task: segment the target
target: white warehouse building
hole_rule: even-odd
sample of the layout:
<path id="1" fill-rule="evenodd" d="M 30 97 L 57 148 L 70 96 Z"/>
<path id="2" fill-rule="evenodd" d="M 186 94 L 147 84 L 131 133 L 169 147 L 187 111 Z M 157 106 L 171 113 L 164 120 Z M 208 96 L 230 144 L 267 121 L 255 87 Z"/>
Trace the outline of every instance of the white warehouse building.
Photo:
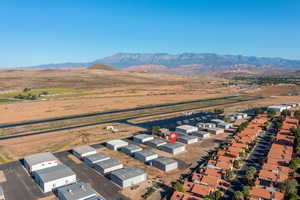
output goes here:
<path id="1" fill-rule="evenodd" d="M 156 138 L 147 142 L 146 143 L 147 145 L 153 147 L 153 148 L 157 148 L 162 145 L 166 144 L 166 141 Z"/>
<path id="2" fill-rule="evenodd" d="M 173 170 L 177 169 L 178 167 L 178 162 L 175 160 L 170 158 L 164 157 L 160 157 L 156 159 L 155 159 L 152 161 L 152 165 L 157 168 L 167 172 Z"/>
<path id="3" fill-rule="evenodd" d="M 113 159 L 108 159 L 103 161 L 102 161 L 94 164 L 94 168 L 98 171 L 103 174 L 109 173 L 116 170 L 121 169 L 123 168 L 123 164 L 117 160 Z"/>
<path id="4" fill-rule="evenodd" d="M 168 143 L 159 147 L 159 149 L 168 153 L 170 153 L 174 155 L 176 155 L 177 154 L 185 151 L 185 145 L 175 142 L 177 143 Z"/>
<path id="5" fill-rule="evenodd" d="M 56 166 L 60 164 L 59 160 L 51 153 L 47 152 L 43 153 L 40 153 L 24 157 L 24 167 L 30 172 L 28 173 L 34 172 L 34 171 L 43 169 Z"/>
<path id="6" fill-rule="evenodd" d="M 81 146 L 73 149 L 72 151 L 74 155 L 80 159 L 84 159 L 84 157 L 95 154 L 97 153 L 96 149 L 90 146 L 86 145 L 87 146 Z"/>
<path id="7" fill-rule="evenodd" d="M 135 153 L 144 150 L 139 146 L 134 144 L 130 144 L 126 146 L 121 148 L 121 151 L 129 155 L 133 155 Z"/>
<path id="8" fill-rule="evenodd" d="M 137 184 L 147 180 L 147 173 L 143 170 L 141 168 L 135 167 L 127 167 L 129 168 L 125 168 L 118 170 L 117 170 L 111 173 L 111 180 L 122 187 L 122 188 L 126 188 Z"/>
<path id="9" fill-rule="evenodd" d="M 33 175 L 36 182 L 40 187 L 44 193 L 50 192 L 51 191 L 56 188 L 76 182 L 76 175 L 70 168 L 65 165 L 59 165 L 57 166 L 56 166 L 39 170 L 33 172 Z"/>
<path id="10" fill-rule="evenodd" d="M 93 189 L 89 183 L 81 182 L 77 182 L 79 183 L 76 183 L 65 186 L 58 188 L 56 192 L 59 199 L 60 200 L 106 200 L 101 196 Z"/>
<path id="11" fill-rule="evenodd" d="M 134 157 L 139 160 L 143 162 L 148 162 L 154 159 L 158 158 L 158 154 L 155 153 L 145 149 L 141 150 L 143 151 L 139 151 L 135 153 L 134 152 Z"/>
<path id="12" fill-rule="evenodd" d="M 116 151 L 117 150 L 128 145 L 128 142 L 124 141 L 125 140 L 115 139 L 117 140 L 112 140 L 106 143 L 106 145 L 108 148 Z"/>
<path id="13" fill-rule="evenodd" d="M 198 129 L 196 126 L 185 125 L 180 126 L 176 127 L 176 128 L 175 132 L 181 134 L 186 134 L 184 135 L 190 134 L 199 130 Z"/>
<path id="14" fill-rule="evenodd" d="M 107 154 L 100 152 L 102 153 L 97 153 L 92 155 L 86 156 L 84 158 L 84 162 L 89 165 L 92 166 L 97 163 L 102 161 L 110 159 L 110 157 L 106 155 Z"/>
<path id="15" fill-rule="evenodd" d="M 144 134 L 139 134 L 134 136 L 133 137 L 133 141 L 137 142 L 138 143 L 145 143 L 149 141 L 154 139 L 154 137 L 150 135 Z"/>
<path id="16" fill-rule="evenodd" d="M 198 137 L 189 135 L 181 135 L 183 136 L 179 136 L 177 139 L 177 141 L 182 143 L 189 144 L 195 143 L 198 142 Z"/>

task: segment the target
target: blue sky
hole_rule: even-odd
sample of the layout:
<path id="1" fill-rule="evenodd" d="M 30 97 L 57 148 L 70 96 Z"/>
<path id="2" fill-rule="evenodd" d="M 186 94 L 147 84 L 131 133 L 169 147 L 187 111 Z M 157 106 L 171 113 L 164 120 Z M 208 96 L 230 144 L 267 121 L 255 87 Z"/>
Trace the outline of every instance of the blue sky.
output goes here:
<path id="1" fill-rule="evenodd" d="M 0 67 L 30 66 L 40 64 L 67 62 L 81 62 L 90 61 L 119 52 L 177 53 L 188 52 L 204 53 L 237 54 L 260 56 L 281 57 L 295 59 L 300 59 L 300 1 L 295 0 L 151 0 L 35 0 L 0 0 Z"/>

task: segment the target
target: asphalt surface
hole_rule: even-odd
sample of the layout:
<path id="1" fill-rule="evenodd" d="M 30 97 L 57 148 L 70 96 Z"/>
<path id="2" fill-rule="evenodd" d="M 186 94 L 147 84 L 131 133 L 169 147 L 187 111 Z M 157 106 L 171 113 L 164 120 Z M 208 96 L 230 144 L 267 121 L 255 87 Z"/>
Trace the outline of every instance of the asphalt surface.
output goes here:
<path id="1" fill-rule="evenodd" d="M 64 120 L 81 118 L 95 116 L 100 116 L 106 114 L 118 113 L 122 113 L 132 111 L 136 111 L 154 108 L 157 108 L 171 106 L 186 104 L 193 103 L 209 101 L 214 100 L 220 100 L 231 99 L 239 96 L 228 96 L 230 97 L 214 98 L 206 99 L 190 101 L 179 102 L 177 103 L 163 104 L 150 106 L 140 107 L 130 109 L 126 109 L 114 111 L 104 112 L 100 112 L 84 114 L 69 116 L 63 117 L 53 118 L 42 120 L 37 120 L 25 122 L 17 123 L 13 123 L 0 125 L 0 128 L 17 127 L 17 126 L 30 125 L 34 124 L 51 122 L 56 121 Z"/>
<path id="2" fill-rule="evenodd" d="M 121 189 L 121 188 L 104 176 L 100 174 L 83 162 L 78 164 L 76 163 L 68 157 L 69 152 L 59 152 L 61 153 L 56 153 L 55 156 L 63 163 L 71 168 L 75 173 L 77 177 L 77 181 L 81 181 L 85 182 L 90 183 L 93 188 L 100 194 L 105 198 L 108 200 L 131 200 L 120 193 Z"/>
<path id="3" fill-rule="evenodd" d="M 81 118 L 93 116 L 100 116 L 104 114 L 117 113 L 121 113 L 131 111 L 135 111 L 147 109 L 152 108 L 157 108 L 167 106 L 178 105 L 199 102 L 203 102 L 211 100 L 217 100 L 230 99 L 238 96 L 230 96 L 232 97 L 215 98 L 211 99 L 199 100 L 195 101 L 183 102 L 171 104 L 167 104 L 138 108 L 122 110 L 118 111 L 105 112 L 89 114 L 85 114 L 73 116 L 64 117 L 60 118 L 56 118 L 44 120 L 39 120 L 27 122 L 10 124 L 0 125 L 0 128 L 16 127 L 20 126 L 36 124 L 51 122 L 72 119 Z M 61 131 L 68 130 L 85 127 L 99 125 L 106 123 L 113 123 L 117 122 L 126 123 L 128 119 L 129 121 L 130 119 L 139 118 L 137 117 L 128 117 L 130 118 L 125 118 L 121 120 L 115 120 L 103 122 L 85 124 L 55 129 L 30 133 L 26 133 L 19 135 L 15 135 L 3 137 L 0 138 L 0 141 L 5 140 L 23 137 L 35 135 L 46 134 L 48 133 Z M 214 105 L 214 106 L 219 105 L 225 105 L 232 104 L 232 102 L 226 102 L 228 103 L 223 103 Z M 189 109 L 184 109 L 182 110 L 177 110 L 176 112 L 184 111 L 187 110 L 191 110 Z M 155 122 L 148 122 L 144 125 L 151 124 L 155 124 Z M 146 116 L 155 116 L 159 114 L 157 114 L 150 114 Z M 247 100 L 240 100 L 236 102 L 249 101 Z M 203 106 L 205 107 L 200 107 L 203 108 L 208 108 L 212 106 Z M 171 113 L 175 112 L 173 111 L 169 112 L 165 112 L 164 114 Z M 175 124 L 174 123 L 173 128 L 177 125 Z"/>

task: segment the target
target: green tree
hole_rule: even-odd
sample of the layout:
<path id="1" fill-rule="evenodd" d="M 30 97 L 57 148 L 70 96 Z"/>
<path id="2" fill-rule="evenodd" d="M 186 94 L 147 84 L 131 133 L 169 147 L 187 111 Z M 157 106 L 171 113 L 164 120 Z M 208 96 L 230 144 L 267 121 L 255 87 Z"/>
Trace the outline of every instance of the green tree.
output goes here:
<path id="1" fill-rule="evenodd" d="M 273 118 L 276 114 L 276 111 L 273 109 L 268 109 L 267 113 L 269 118 Z"/>
<path id="2" fill-rule="evenodd" d="M 152 134 L 155 135 L 160 135 L 161 131 L 160 133 L 160 126 L 153 126 L 152 129 Z"/>
<path id="3" fill-rule="evenodd" d="M 234 194 L 234 199 L 237 200 L 243 200 L 244 198 L 244 196 L 242 192 L 238 191 L 237 190 Z"/>
<path id="4" fill-rule="evenodd" d="M 236 160 L 233 162 L 233 167 L 237 169 L 240 169 L 241 168 L 240 163 L 240 161 Z"/>
<path id="5" fill-rule="evenodd" d="M 291 193 L 288 195 L 288 199 L 291 200 L 299 200 L 300 198 L 297 194 L 293 193 Z"/>
<path id="6" fill-rule="evenodd" d="M 294 170 L 297 170 L 299 166 L 300 160 L 300 158 L 295 158 L 291 160 L 289 164 L 289 167 Z"/>
<path id="7" fill-rule="evenodd" d="M 246 198 L 246 199 L 250 197 L 250 187 L 248 186 L 243 186 L 243 192 L 242 190 L 244 198 Z"/>
<path id="8" fill-rule="evenodd" d="M 254 111 L 255 115 L 262 114 L 265 112 L 260 108 L 255 108 Z"/>
<path id="9" fill-rule="evenodd" d="M 226 179 L 231 180 L 235 179 L 234 178 L 234 172 L 229 169 L 227 169 L 225 174 L 226 178 Z"/>
<path id="10" fill-rule="evenodd" d="M 214 108 L 214 113 L 217 114 L 223 114 L 224 113 L 224 109 L 220 109 L 216 108 L 215 110 Z"/>
<path id="11" fill-rule="evenodd" d="M 286 117 L 287 116 L 291 116 L 291 111 L 286 109 L 287 110 L 283 110 L 281 113 L 281 115 Z"/>
<path id="12" fill-rule="evenodd" d="M 294 194 L 292 193 L 296 194 L 297 192 L 298 182 L 294 179 L 288 179 L 280 185 L 280 188 L 283 193 L 288 194 Z"/>
<path id="13" fill-rule="evenodd" d="M 174 185 L 173 188 L 175 191 L 181 192 L 185 192 L 183 186 L 180 182 L 177 181 Z"/>
<path id="14" fill-rule="evenodd" d="M 211 195 L 213 200 L 220 200 L 223 194 L 221 191 L 218 190 L 216 191 Z"/>
<path id="15" fill-rule="evenodd" d="M 300 120 L 300 110 L 298 110 L 294 112 L 294 117 L 299 120 Z"/>

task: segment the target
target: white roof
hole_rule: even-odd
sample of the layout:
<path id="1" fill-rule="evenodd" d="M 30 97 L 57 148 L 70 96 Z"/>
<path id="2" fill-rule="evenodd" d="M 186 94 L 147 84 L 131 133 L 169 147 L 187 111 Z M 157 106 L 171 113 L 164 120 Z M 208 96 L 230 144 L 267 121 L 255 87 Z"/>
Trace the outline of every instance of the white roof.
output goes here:
<path id="1" fill-rule="evenodd" d="M 90 146 L 86 145 L 87 146 L 81 146 L 73 149 L 73 151 L 81 155 L 82 154 L 88 153 L 91 152 L 96 151 L 96 149 Z"/>
<path id="2" fill-rule="evenodd" d="M 182 125 L 175 128 L 177 128 L 187 130 L 192 130 L 197 129 L 197 127 L 189 125 Z"/>
<path id="3" fill-rule="evenodd" d="M 31 156 L 27 156 L 23 159 L 29 164 L 27 165 L 31 166 L 42 163 L 44 162 L 57 160 L 57 159 L 53 154 L 48 152 L 43 152 L 45 153 L 41 153 L 30 155 Z"/>
<path id="4" fill-rule="evenodd" d="M 128 145 L 128 142 L 127 142 L 123 140 L 115 139 L 117 140 L 112 140 L 107 142 L 107 144 L 109 144 L 113 146 L 124 145 Z"/>

